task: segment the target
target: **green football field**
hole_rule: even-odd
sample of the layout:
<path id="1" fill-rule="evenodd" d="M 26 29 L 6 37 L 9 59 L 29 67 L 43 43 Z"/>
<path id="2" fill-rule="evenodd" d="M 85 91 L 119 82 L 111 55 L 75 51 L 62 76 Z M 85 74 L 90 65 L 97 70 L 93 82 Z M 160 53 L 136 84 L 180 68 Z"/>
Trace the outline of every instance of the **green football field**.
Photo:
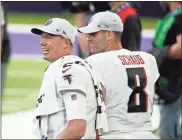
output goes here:
<path id="1" fill-rule="evenodd" d="M 11 59 L 8 67 L 6 84 L 2 105 L 2 113 L 10 113 L 17 112 L 29 109 L 31 109 L 35 108 L 36 101 L 39 90 L 41 83 L 43 77 L 44 71 L 48 65 L 48 63 L 42 60 L 43 61 L 27 60 L 13 60 Z"/>
<path id="2" fill-rule="evenodd" d="M 2 104 L 2 112 L 3 114 L 8 113 L 12 113 L 21 111 L 35 108 L 36 101 L 37 97 L 43 76 L 44 71 L 47 67 L 48 63 L 42 60 L 43 61 L 27 60 L 17 60 L 11 59 L 8 67 L 6 85 L 3 99 Z M 50 18 L 55 17 L 59 17 L 64 18 L 68 20 L 74 25 L 75 25 L 74 17 L 72 14 L 68 13 L 61 14 L 57 13 L 44 14 L 32 13 L 8 13 L 8 23 L 25 24 L 43 24 Z M 155 28 L 157 19 L 153 18 L 141 18 L 142 24 L 143 29 L 153 29 Z"/>

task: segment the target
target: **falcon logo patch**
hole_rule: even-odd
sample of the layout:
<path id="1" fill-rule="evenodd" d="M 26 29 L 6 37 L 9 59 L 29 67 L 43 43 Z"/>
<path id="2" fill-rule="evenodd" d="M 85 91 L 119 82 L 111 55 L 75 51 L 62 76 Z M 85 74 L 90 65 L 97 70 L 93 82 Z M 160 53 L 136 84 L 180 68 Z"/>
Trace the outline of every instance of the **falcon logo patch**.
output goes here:
<path id="1" fill-rule="evenodd" d="M 71 77 L 72 79 L 72 75 L 70 74 L 68 75 L 63 76 L 64 81 L 65 80 L 69 80 L 68 81 L 70 85 L 72 81 Z"/>

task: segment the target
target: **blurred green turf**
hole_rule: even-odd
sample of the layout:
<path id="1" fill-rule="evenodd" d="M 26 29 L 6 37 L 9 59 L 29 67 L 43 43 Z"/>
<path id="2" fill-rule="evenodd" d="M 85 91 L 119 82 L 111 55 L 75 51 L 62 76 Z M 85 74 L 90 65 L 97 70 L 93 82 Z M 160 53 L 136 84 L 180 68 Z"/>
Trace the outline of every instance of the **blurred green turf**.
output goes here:
<path id="1" fill-rule="evenodd" d="M 2 114 L 9 113 L 17 112 L 21 111 L 35 108 L 36 100 L 37 100 L 37 96 L 41 83 L 43 76 L 43 74 L 48 64 L 47 62 L 43 61 L 23 60 L 11 60 L 8 67 L 6 85 L 2 105 Z"/>
<path id="2" fill-rule="evenodd" d="M 74 26 L 75 25 L 74 16 L 73 14 L 67 13 L 61 13 L 63 14 L 55 13 L 46 14 L 34 13 L 9 13 L 8 18 L 8 22 L 11 23 L 28 24 L 44 24 L 49 18 L 56 17 L 64 18 L 71 22 Z M 156 18 L 146 18 L 142 17 L 141 20 L 143 30 L 144 29 L 155 29 L 157 20 Z"/>
<path id="3" fill-rule="evenodd" d="M 73 14 L 67 13 L 62 14 L 56 13 L 48 13 L 44 14 L 38 13 L 20 13 L 16 12 L 15 14 L 15 12 L 13 13 L 9 12 L 11 13 L 8 13 L 8 22 L 10 23 L 14 23 L 29 24 L 43 24 L 49 19 L 54 17 L 58 17 L 67 19 L 69 21 L 74 25 L 75 25 L 74 18 Z"/>
<path id="4" fill-rule="evenodd" d="M 143 18 L 145 17 L 141 18 L 142 29 L 155 29 L 156 28 L 157 20 L 159 19 L 155 18 L 145 18 L 147 17 Z"/>

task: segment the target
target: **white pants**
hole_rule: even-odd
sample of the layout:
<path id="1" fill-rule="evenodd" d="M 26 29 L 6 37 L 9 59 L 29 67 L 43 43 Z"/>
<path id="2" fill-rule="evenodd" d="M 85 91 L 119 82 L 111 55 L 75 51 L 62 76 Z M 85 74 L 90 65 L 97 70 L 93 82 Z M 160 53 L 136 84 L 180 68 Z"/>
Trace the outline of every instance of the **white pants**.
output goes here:
<path id="1" fill-rule="evenodd" d="M 139 131 L 137 132 L 125 132 L 121 133 L 123 132 L 117 133 L 110 133 L 100 136 L 100 139 L 160 139 L 150 131 Z"/>

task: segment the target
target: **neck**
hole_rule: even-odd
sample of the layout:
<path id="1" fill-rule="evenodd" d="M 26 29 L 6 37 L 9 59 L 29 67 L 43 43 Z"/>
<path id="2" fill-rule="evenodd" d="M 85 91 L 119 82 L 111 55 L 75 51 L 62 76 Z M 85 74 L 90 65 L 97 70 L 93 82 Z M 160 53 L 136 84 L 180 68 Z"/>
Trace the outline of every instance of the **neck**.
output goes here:
<path id="1" fill-rule="evenodd" d="M 68 52 L 67 55 L 72 55 L 72 52 Z"/>
<path id="2" fill-rule="evenodd" d="M 63 56 L 72 55 L 72 50 L 73 52 L 72 46 L 68 47 L 65 51 L 64 49 L 64 53 Z"/>
<path id="3" fill-rule="evenodd" d="M 118 42 L 116 41 L 112 43 L 111 42 L 110 47 L 109 46 L 106 50 L 106 53 L 108 51 L 112 51 L 121 50 L 122 49 L 121 42 Z"/>

